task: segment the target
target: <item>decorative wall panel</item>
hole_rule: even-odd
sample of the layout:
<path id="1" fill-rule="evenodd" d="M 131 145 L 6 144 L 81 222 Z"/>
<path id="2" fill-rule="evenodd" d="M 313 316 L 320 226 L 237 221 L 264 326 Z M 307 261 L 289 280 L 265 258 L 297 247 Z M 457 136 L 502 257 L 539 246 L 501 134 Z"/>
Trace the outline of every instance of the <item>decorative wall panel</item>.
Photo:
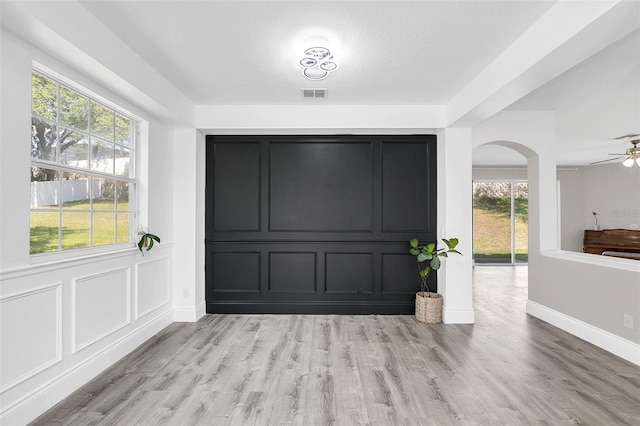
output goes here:
<path id="1" fill-rule="evenodd" d="M 62 344 L 61 327 L 62 317 L 61 294 L 62 283 L 56 283 L 22 293 L 4 297 L 0 302 L 0 333 L 2 337 L 2 344 L 0 348 L 0 377 L 2 377 L 1 393 L 57 363 L 62 359 Z M 14 324 L 22 324 L 19 328 Z"/>
<path id="2" fill-rule="evenodd" d="M 240 252 L 210 252 L 208 265 L 212 270 L 213 280 L 208 290 L 212 292 L 227 292 L 260 293 L 260 253 L 248 252 L 244 253 Z"/>
<path id="3" fill-rule="evenodd" d="M 107 336 L 130 323 L 130 268 L 126 267 L 74 279 L 72 283 L 73 299 L 73 351 L 76 352 Z"/>
<path id="4" fill-rule="evenodd" d="M 327 253 L 325 263 L 326 267 L 325 280 L 325 293 L 330 294 L 334 293 L 343 294 L 373 294 L 373 257 L 371 253 Z"/>
<path id="5" fill-rule="evenodd" d="M 383 151 L 382 160 L 382 211 L 383 223 L 382 227 L 384 232 L 430 232 L 434 213 L 431 203 L 435 202 L 430 194 L 435 191 L 432 163 L 429 158 L 433 151 L 430 145 L 422 143 L 385 143 L 381 146 Z"/>
<path id="6" fill-rule="evenodd" d="M 259 231 L 260 223 L 260 147 L 258 143 L 242 143 L 234 144 L 222 143 L 212 147 L 215 151 L 215 158 L 213 166 L 216 175 L 215 188 L 213 196 L 213 210 L 214 220 L 213 229 L 220 231 Z"/>
<path id="7" fill-rule="evenodd" d="M 414 295 L 420 288 L 420 279 L 417 270 L 417 266 L 415 257 L 409 254 L 382 254 L 382 294 L 403 294 Z"/>
<path id="8" fill-rule="evenodd" d="M 373 171 L 372 143 L 315 143 L 293 142 L 291 143 L 274 143 L 270 145 L 269 170 L 269 205 L 270 231 L 362 232 L 372 231 Z"/>
<path id="9" fill-rule="evenodd" d="M 169 258 L 164 257 L 136 264 L 135 298 L 135 320 L 169 302 L 169 293 L 170 267 Z"/>
<path id="10" fill-rule="evenodd" d="M 312 293 L 316 293 L 316 259 L 314 253 L 270 253 L 269 258 L 269 293 L 287 293 L 291 294 Z"/>

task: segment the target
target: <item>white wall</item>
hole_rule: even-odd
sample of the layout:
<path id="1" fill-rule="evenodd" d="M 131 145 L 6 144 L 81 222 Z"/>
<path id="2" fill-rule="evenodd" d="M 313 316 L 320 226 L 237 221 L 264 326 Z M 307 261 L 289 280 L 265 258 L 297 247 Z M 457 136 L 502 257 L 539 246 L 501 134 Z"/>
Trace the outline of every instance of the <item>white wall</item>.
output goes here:
<path id="1" fill-rule="evenodd" d="M 576 168 L 572 170 L 559 171 L 557 176 L 559 185 L 560 234 L 561 236 L 560 249 L 577 252 L 582 252 L 582 242 L 584 229 L 592 229 L 593 223 L 593 215 L 589 218 L 591 222 L 586 224 L 584 220 L 586 208 L 585 195 L 585 184 L 582 168 Z"/>
<path id="2" fill-rule="evenodd" d="M 473 166 L 472 175 L 474 181 L 493 181 L 506 180 L 527 181 L 527 168 L 495 168 L 477 167 Z"/>
<path id="3" fill-rule="evenodd" d="M 637 230 L 640 223 L 640 167 L 627 168 L 618 163 L 586 167 L 582 170 L 584 185 L 584 204 L 585 208 L 582 215 L 587 230 L 595 223 L 591 211 L 598 212 L 598 222 L 602 229 L 630 229 L 635 226 Z"/>
<path id="4" fill-rule="evenodd" d="M 125 99 L 118 96 L 68 65 L 3 30 L 1 36 L 0 72 L 2 125 L 0 131 L 0 316 L 2 343 L 0 347 L 0 424 L 25 424 L 172 322 L 173 318 L 171 282 L 173 255 L 173 147 L 172 128 Z M 145 120 L 142 131 L 149 136 L 148 146 L 140 146 L 139 154 L 149 161 L 141 161 L 140 222 L 162 237 L 164 241 L 143 257 L 131 242 L 128 247 L 101 254 L 77 252 L 78 258 L 66 259 L 57 255 L 31 258 L 29 254 L 30 162 L 29 129 L 31 112 L 30 101 L 32 60 L 75 81 L 94 93 L 119 105 Z"/>

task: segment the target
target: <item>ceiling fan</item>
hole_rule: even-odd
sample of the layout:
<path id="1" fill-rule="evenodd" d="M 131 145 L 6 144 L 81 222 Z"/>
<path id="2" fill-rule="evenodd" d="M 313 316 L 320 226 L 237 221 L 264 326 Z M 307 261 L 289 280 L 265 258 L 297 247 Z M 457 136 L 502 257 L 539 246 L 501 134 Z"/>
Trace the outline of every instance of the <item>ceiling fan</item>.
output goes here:
<path id="1" fill-rule="evenodd" d="M 631 148 L 627 148 L 625 153 L 611 153 L 607 155 L 616 155 L 617 157 L 590 163 L 590 165 L 613 161 L 626 157 L 622 164 L 627 167 L 633 167 L 634 164 L 637 164 L 640 168 L 640 146 L 638 146 L 640 143 L 640 134 L 626 134 L 628 135 L 621 136 L 614 138 L 615 140 L 626 139 L 628 138 L 632 146 Z"/>

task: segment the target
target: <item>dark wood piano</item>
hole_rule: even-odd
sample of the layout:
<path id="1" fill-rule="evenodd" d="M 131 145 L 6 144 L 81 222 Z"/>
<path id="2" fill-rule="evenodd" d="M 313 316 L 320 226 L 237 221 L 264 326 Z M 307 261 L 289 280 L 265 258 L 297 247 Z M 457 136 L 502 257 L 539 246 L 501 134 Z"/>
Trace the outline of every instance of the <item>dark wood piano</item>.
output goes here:
<path id="1" fill-rule="evenodd" d="M 616 229 L 607 229 L 599 231 L 589 230 L 585 230 L 583 240 L 583 252 L 587 253 L 635 259 L 640 260 L 640 230 Z"/>

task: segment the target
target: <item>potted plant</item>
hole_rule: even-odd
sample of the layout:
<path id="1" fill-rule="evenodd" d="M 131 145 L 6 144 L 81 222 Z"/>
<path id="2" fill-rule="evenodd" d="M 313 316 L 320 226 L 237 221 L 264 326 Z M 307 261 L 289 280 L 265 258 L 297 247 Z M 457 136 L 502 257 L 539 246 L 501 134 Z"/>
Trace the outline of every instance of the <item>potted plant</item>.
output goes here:
<path id="1" fill-rule="evenodd" d="M 415 312 L 417 321 L 428 323 L 440 323 L 442 320 L 442 306 L 443 302 L 442 295 L 434 292 L 430 292 L 427 281 L 431 270 L 438 270 L 441 265 L 440 257 L 448 257 L 449 253 L 462 254 L 455 249 L 459 242 L 458 238 L 441 239 L 446 244 L 446 248 L 438 248 L 436 243 L 429 243 L 420 247 L 418 239 L 415 238 L 410 240 L 410 253 L 416 257 L 418 272 L 421 279 L 421 286 L 420 291 L 416 293 Z"/>
<path id="2" fill-rule="evenodd" d="M 148 251 L 154 246 L 154 242 L 160 243 L 160 238 L 156 235 L 148 232 L 148 230 L 144 228 L 140 228 L 138 232 L 140 239 L 137 245 L 140 252 L 144 255 L 143 247 Z"/>

